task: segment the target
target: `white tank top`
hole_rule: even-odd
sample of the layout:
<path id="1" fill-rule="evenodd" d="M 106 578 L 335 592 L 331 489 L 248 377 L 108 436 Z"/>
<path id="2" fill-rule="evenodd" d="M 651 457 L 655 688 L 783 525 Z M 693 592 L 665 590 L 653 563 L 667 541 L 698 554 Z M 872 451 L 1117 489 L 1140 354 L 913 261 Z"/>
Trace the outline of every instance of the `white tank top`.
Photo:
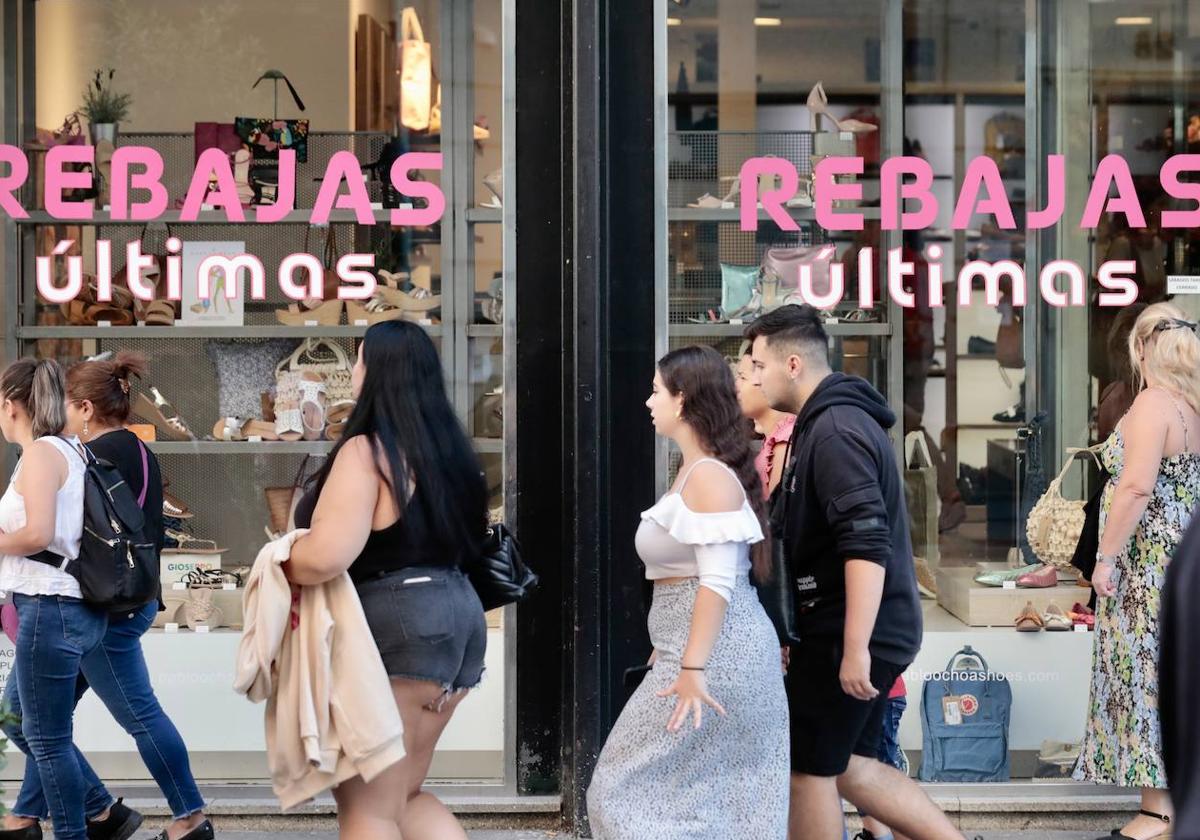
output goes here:
<path id="1" fill-rule="evenodd" d="M 48 442 L 58 449 L 68 466 L 68 477 L 56 494 L 54 535 L 48 547 L 49 551 L 69 559 L 78 558 L 83 528 L 84 461 L 76 449 L 80 444 L 76 437 L 45 436 L 38 440 Z M 29 595 L 57 595 L 78 598 L 82 597 L 78 581 L 66 572 L 43 563 L 16 556 L 3 556 L 0 560 L 0 592 L 13 592 Z M 7 489 L 0 499 L 0 529 L 8 533 L 26 525 L 25 499 L 14 487 L 22 465 L 19 461 Z"/>

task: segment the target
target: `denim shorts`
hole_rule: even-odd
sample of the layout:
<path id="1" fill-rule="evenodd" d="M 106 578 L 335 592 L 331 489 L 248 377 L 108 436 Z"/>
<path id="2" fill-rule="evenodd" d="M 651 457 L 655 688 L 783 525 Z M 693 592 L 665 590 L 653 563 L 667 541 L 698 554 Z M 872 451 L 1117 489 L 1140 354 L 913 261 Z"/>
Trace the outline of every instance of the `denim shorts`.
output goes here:
<path id="1" fill-rule="evenodd" d="M 465 575 L 456 568 L 419 566 L 408 568 L 358 583 L 357 590 L 365 615 L 389 676 L 435 682 L 448 692 L 477 687 L 483 674 L 487 635 L 483 608 L 473 587 Z"/>

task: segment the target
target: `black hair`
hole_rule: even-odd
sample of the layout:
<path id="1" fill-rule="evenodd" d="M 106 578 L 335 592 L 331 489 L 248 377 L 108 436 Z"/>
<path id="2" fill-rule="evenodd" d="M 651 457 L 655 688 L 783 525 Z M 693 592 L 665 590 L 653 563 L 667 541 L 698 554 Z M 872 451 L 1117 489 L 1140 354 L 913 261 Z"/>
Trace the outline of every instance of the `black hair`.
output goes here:
<path id="1" fill-rule="evenodd" d="M 348 419 L 344 435 L 333 448 L 323 467 L 313 478 L 319 491 L 324 485 L 339 450 L 348 441 L 362 435 L 368 439 L 382 478 L 389 487 L 413 540 L 463 564 L 478 556 L 486 532 L 488 495 L 483 471 L 470 441 L 447 396 L 441 362 L 436 347 L 422 327 L 399 319 L 372 325 L 365 334 L 362 347 L 365 376 L 358 399 Z M 411 498 L 416 509 L 408 509 Z"/>
<path id="2" fill-rule="evenodd" d="M 808 304 L 801 305 L 789 304 L 763 314 L 750 323 L 744 331 L 744 337 L 752 344 L 759 336 L 766 337 L 768 346 L 784 344 L 793 346 L 798 354 L 820 359 L 828 365 L 828 337 L 820 311 Z"/>

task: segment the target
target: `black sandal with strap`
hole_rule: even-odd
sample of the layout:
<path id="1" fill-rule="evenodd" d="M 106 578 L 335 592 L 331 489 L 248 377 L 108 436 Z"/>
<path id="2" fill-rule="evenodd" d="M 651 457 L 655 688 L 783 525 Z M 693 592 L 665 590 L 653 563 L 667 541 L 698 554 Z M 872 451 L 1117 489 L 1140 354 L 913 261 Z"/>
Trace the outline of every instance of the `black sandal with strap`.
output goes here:
<path id="1" fill-rule="evenodd" d="M 1154 836 L 1151 840 L 1168 840 L 1171 832 L 1170 826 L 1172 821 L 1170 816 L 1143 809 L 1139 809 L 1139 815 L 1146 816 L 1158 820 L 1166 827 L 1162 833 Z M 1107 838 L 1099 838 L 1096 840 L 1135 840 L 1122 832 L 1120 829 L 1114 829 Z"/>

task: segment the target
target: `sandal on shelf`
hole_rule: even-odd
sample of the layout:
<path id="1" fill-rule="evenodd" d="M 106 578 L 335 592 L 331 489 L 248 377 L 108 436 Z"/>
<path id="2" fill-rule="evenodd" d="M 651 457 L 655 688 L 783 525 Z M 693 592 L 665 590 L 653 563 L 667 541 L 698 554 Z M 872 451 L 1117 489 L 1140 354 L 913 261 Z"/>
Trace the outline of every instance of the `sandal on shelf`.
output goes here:
<path id="1" fill-rule="evenodd" d="M 339 400 L 328 406 L 326 417 L 327 423 L 331 424 L 344 423 L 349 417 L 352 412 L 355 405 L 355 400 Z"/>
<path id="2" fill-rule="evenodd" d="M 186 504 L 176 497 L 171 494 L 164 491 L 163 496 L 163 500 L 162 513 L 164 517 L 179 519 L 191 519 L 194 515 Z"/>
<path id="3" fill-rule="evenodd" d="M 433 295 L 426 288 L 418 287 L 411 293 L 394 288 L 385 286 L 377 288 L 378 294 L 383 300 L 407 313 L 427 313 L 441 306 L 441 295 Z"/>
<path id="4" fill-rule="evenodd" d="M 95 321 L 88 318 L 89 304 L 82 300 L 76 299 L 61 305 L 62 312 L 68 324 L 74 326 L 95 326 Z"/>
<path id="5" fill-rule="evenodd" d="M 252 437 L 256 437 L 269 441 L 278 440 L 274 424 L 255 419 L 245 419 L 234 417 L 224 417 L 217 421 L 213 429 L 213 437 L 218 440 L 229 441 L 244 441 Z"/>
<path id="6" fill-rule="evenodd" d="M 326 385 L 321 374 L 305 371 L 299 383 L 300 397 L 300 408 L 303 430 L 302 436 L 304 440 L 314 441 L 321 439 L 326 427 Z"/>
<path id="7" fill-rule="evenodd" d="M 164 548 L 164 552 L 169 551 L 184 554 L 211 555 L 225 554 L 225 549 L 217 547 L 216 542 L 212 540 L 196 538 L 182 531 L 170 528 L 164 528 L 164 535 L 175 543 L 175 547 L 168 549 Z"/>
<path id="8" fill-rule="evenodd" d="M 141 319 L 147 326 L 174 326 L 176 319 L 176 312 L 174 304 L 168 300 L 154 300 L 144 305 Z"/>
<path id="9" fill-rule="evenodd" d="M 363 322 L 369 325 L 404 317 L 405 311 L 378 296 L 373 296 L 365 305 L 356 301 L 346 301 L 348 323 L 359 324 Z"/>
<path id="10" fill-rule="evenodd" d="M 275 418 L 274 428 L 277 439 L 284 441 L 293 442 L 303 439 L 304 427 L 302 414 L 299 404 L 296 400 L 286 397 L 277 398 L 274 408 Z"/>
<path id="11" fill-rule="evenodd" d="M 329 424 L 325 430 L 325 436 L 327 440 L 336 442 L 343 437 L 347 423 L 344 421 L 339 423 Z"/>
<path id="12" fill-rule="evenodd" d="M 1031 602 L 1027 602 L 1024 608 L 1015 620 L 1015 629 L 1019 632 L 1036 632 L 1041 630 L 1044 625 L 1043 619 Z"/>
<path id="13" fill-rule="evenodd" d="M 139 393 L 133 409 L 137 415 L 149 421 L 170 440 L 180 441 L 195 440 L 195 436 L 174 408 L 161 394 L 155 386 L 149 389 L 153 397 L 153 401 L 143 393 Z"/>
<path id="14" fill-rule="evenodd" d="M 116 327 L 131 326 L 134 322 L 132 311 L 105 304 L 96 304 L 86 308 L 86 319 L 97 326 L 103 323 Z"/>
<path id="15" fill-rule="evenodd" d="M 690 208 L 697 209 L 720 209 L 724 206 L 724 202 L 720 199 L 708 193 L 706 193 L 694 201 L 686 206 Z"/>
<path id="16" fill-rule="evenodd" d="M 343 306 L 343 301 L 339 299 L 325 301 L 310 309 L 304 310 L 297 303 L 290 304 L 286 310 L 276 310 L 275 314 L 278 321 L 282 324 L 290 326 L 302 327 L 307 325 L 311 322 L 323 326 L 337 326 L 340 322 Z"/>

